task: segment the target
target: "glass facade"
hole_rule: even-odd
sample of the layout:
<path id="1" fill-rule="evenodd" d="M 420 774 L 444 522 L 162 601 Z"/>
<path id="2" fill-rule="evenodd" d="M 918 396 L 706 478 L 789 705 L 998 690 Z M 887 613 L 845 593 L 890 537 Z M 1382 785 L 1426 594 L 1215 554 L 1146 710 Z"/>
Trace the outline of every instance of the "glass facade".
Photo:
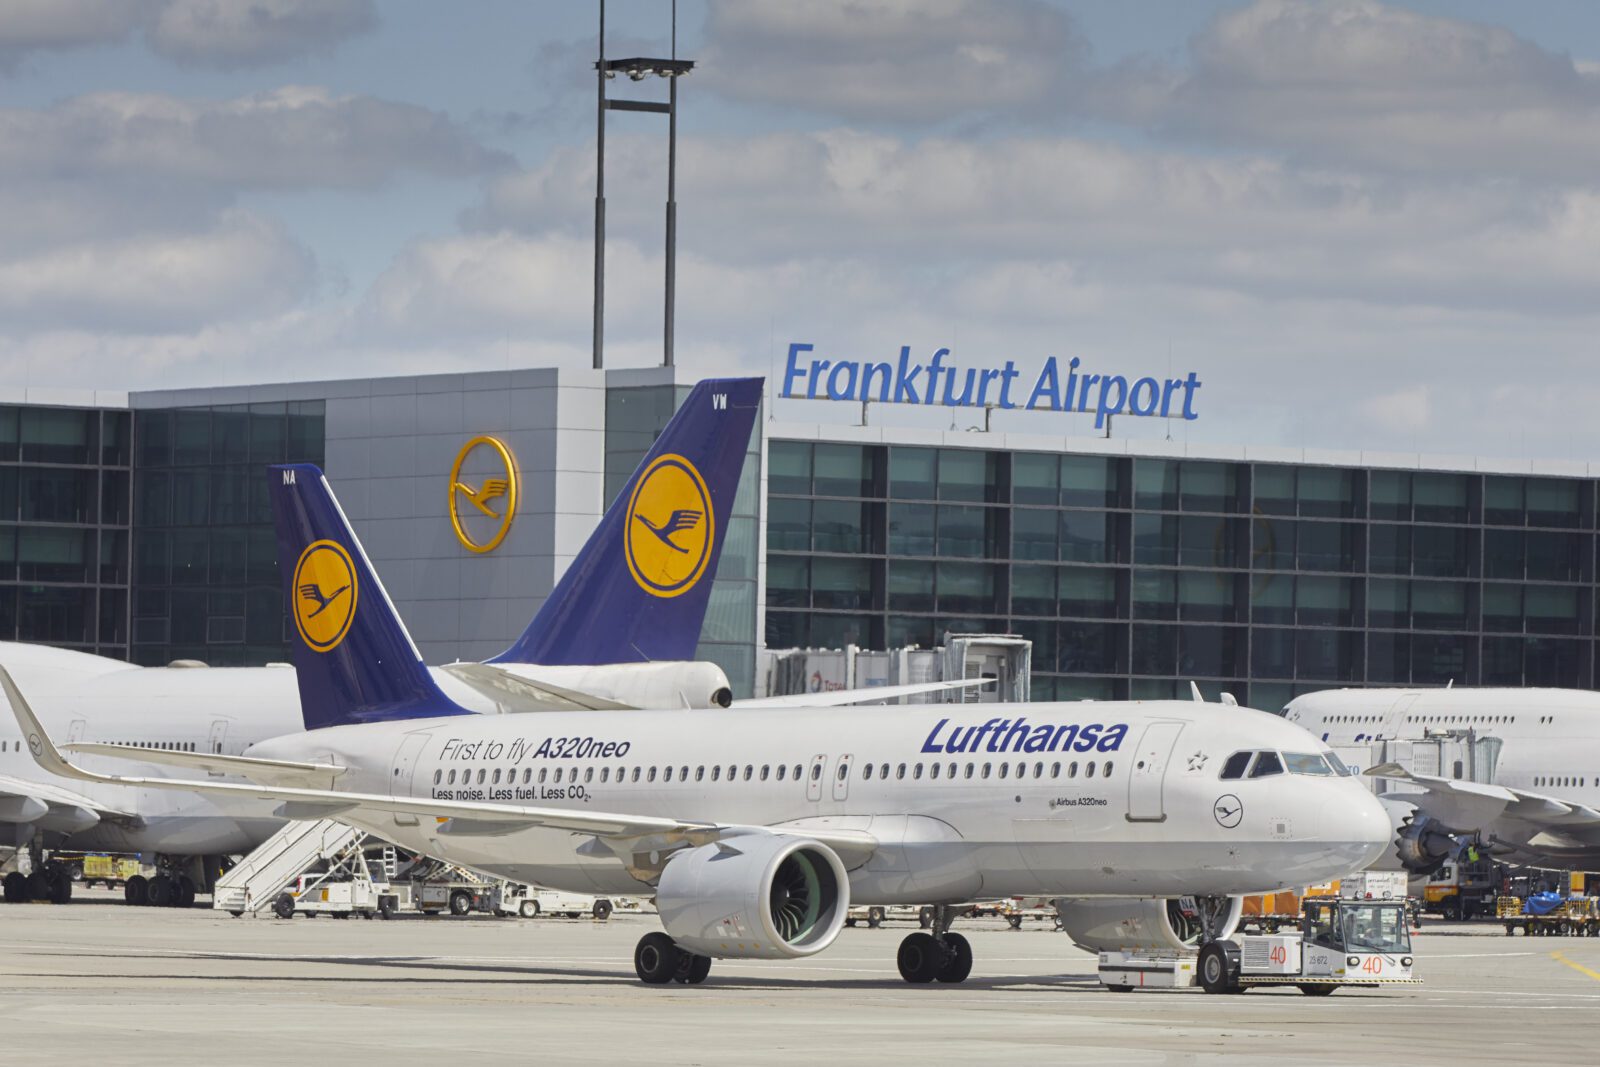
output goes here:
<path id="1" fill-rule="evenodd" d="M 1034 699 L 1182 697 L 1192 678 L 1211 696 L 1225 690 L 1253 706 L 1274 709 L 1299 692 L 1345 685 L 1423 684 L 1594 687 L 1597 543 L 1595 481 L 1242 462 L 772 440 L 769 449 L 767 647 L 934 646 L 947 630 L 1015 633 L 1033 640 Z"/>
<path id="2" fill-rule="evenodd" d="M 257 665 L 291 658 L 265 464 L 291 462 L 324 463 L 325 402 L 317 400 L 206 407 L 137 410 L 134 419 L 132 660 L 153 666 L 177 659 L 197 659 L 216 666 Z"/>
<path id="3" fill-rule="evenodd" d="M 755 669 L 761 425 L 759 412 L 731 512 L 726 521 L 723 545 L 697 650 L 697 657 L 720 665 L 727 674 L 736 698 L 752 696 Z M 690 386 L 610 387 L 606 397 L 605 499 L 614 501 L 688 393 Z"/>
<path id="4" fill-rule="evenodd" d="M 0 406 L 0 639 L 52 644 L 124 659 L 128 654 L 128 615 L 130 563 L 131 466 L 129 412 L 76 407 Z"/>

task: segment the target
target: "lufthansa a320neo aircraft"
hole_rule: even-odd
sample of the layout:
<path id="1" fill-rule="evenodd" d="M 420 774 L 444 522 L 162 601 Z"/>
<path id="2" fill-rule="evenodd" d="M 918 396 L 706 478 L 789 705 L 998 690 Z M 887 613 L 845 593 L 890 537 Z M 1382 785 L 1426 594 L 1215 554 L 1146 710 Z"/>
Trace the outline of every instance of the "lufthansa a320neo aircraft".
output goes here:
<path id="1" fill-rule="evenodd" d="M 897 962 L 908 982 L 962 981 L 973 966 L 969 943 L 949 928 L 958 903 L 1009 895 L 1120 898 L 1131 922 L 1157 897 L 1198 896 L 1209 936 L 1220 936 L 1232 894 L 1316 883 L 1362 868 L 1386 848 L 1389 824 L 1375 797 L 1341 770 L 1324 745 L 1281 717 L 1184 701 L 871 708 L 582 711 L 495 717 L 468 714 L 437 687 L 315 467 L 277 467 L 273 487 L 282 560 L 300 560 L 287 577 L 288 594 L 307 581 L 351 585 L 350 615 L 332 638 L 302 634 L 295 657 L 306 731 L 266 741 L 229 760 L 168 752 L 168 762 L 246 775 L 256 785 L 115 775 L 117 746 L 70 745 L 81 767 L 59 752 L 8 675 L 0 677 L 33 754 L 52 773 L 107 784 L 178 789 L 274 801 L 291 817 L 336 817 L 410 848 L 508 878 L 574 891 L 654 895 L 665 929 L 639 941 L 635 968 L 645 982 L 703 981 L 714 958 L 796 958 L 824 951 L 840 932 L 849 904 L 935 904 L 934 929 L 905 938 Z M 668 593 L 683 565 L 668 549 L 631 558 L 629 579 Z M 1223 782 L 1218 773 L 1237 752 L 1273 753 L 1279 772 Z M 686 484 L 664 495 L 663 506 L 685 507 Z"/>

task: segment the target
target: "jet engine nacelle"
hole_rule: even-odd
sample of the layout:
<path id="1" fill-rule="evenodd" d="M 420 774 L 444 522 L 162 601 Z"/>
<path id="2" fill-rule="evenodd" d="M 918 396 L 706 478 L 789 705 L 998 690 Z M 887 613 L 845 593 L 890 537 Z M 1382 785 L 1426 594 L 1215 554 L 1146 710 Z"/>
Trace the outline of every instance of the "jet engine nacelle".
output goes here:
<path id="1" fill-rule="evenodd" d="M 696 954 L 719 958 L 783 959 L 810 956 L 829 946 L 843 927 L 849 904 L 849 882 L 843 865 L 832 849 L 814 841 L 777 834 L 752 833 L 683 851 L 668 859 L 657 886 L 656 903 L 664 928 L 680 947 Z"/>
<path id="2" fill-rule="evenodd" d="M 1089 952 L 1125 950 L 1166 951 L 1197 951 L 1202 938 L 1202 925 L 1193 905 L 1179 899 L 1137 899 L 1063 898 L 1055 902 L 1063 928 L 1075 945 Z M 1242 909 L 1243 897 L 1230 897 L 1217 934 L 1220 939 L 1230 936 L 1237 929 Z"/>
<path id="3" fill-rule="evenodd" d="M 561 665 L 502 664 L 503 668 L 519 676 L 637 708 L 656 709 L 702 709 L 731 706 L 733 697 L 730 682 L 723 670 L 713 663 L 692 661 L 581 666 Z"/>

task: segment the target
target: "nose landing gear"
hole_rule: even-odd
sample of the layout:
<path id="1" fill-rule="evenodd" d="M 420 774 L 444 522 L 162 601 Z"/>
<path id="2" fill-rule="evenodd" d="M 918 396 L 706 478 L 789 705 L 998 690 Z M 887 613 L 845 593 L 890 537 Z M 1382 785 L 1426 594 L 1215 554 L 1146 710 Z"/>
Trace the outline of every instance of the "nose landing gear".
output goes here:
<path id="1" fill-rule="evenodd" d="M 940 905 L 931 909 L 933 913 L 930 932 L 919 931 L 908 935 L 902 942 L 897 953 L 897 966 L 904 980 L 914 984 L 926 984 L 936 981 L 949 984 L 960 983 L 969 976 L 973 963 L 972 949 L 966 938 L 949 930 L 957 911 L 950 905 Z"/>

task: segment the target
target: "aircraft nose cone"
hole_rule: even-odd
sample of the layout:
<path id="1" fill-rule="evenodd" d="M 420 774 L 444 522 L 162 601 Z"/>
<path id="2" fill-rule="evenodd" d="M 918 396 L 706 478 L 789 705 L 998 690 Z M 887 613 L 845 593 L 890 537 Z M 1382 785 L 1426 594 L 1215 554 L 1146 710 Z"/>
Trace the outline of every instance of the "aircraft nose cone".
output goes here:
<path id="1" fill-rule="evenodd" d="M 1345 843 L 1362 855 L 1358 869 L 1363 869 L 1381 857 L 1391 844 L 1392 824 L 1387 812 L 1377 797 L 1359 783 L 1351 781 L 1339 783 L 1346 793 L 1341 803 L 1329 806 L 1326 817 L 1332 823 L 1326 828 L 1329 838 Z"/>

